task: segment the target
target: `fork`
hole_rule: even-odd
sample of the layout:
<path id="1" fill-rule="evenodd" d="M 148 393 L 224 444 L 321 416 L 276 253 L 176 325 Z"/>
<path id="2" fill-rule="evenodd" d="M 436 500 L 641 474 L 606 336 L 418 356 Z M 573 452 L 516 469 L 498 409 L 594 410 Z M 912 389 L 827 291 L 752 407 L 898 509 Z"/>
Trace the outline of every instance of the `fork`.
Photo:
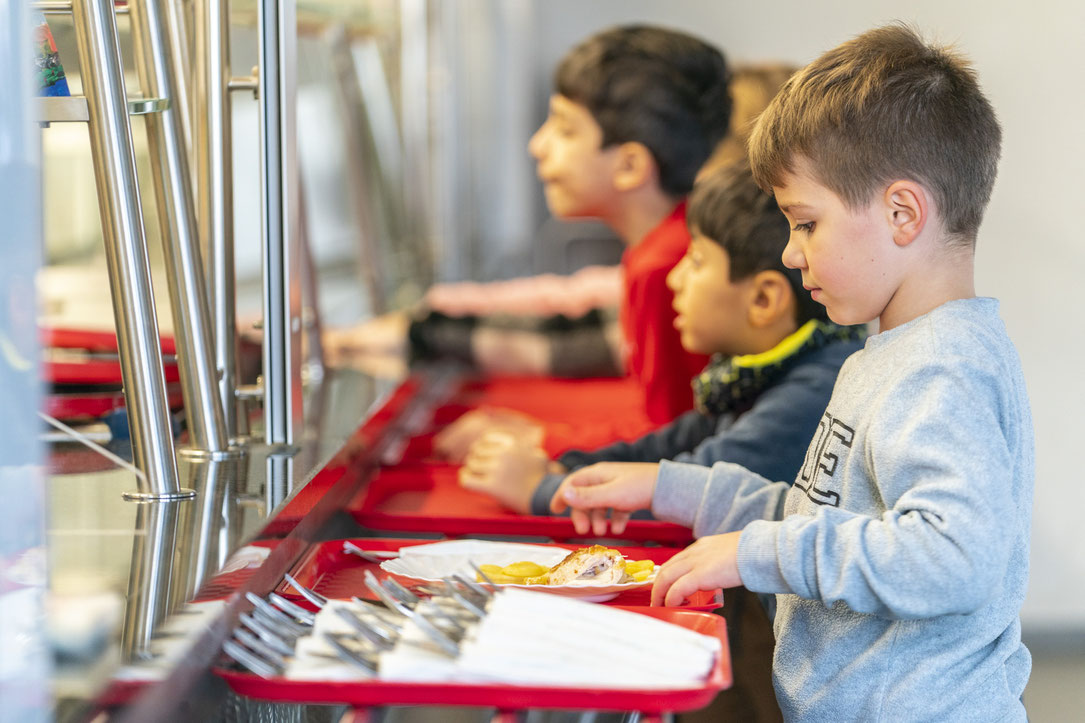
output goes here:
<path id="1" fill-rule="evenodd" d="M 349 540 L 343 540 L 343 552 L 355 555 L 367 561 L 375 563 L 380 563 L 390 559 L 394 559 L 399 557 L 399 551 L 368 551 L 363 549 L 356 544 Z"/>
<path id="2" fill-rule="evenodd" d="M 283 671 L 273 663 L 266 660 L 233 639 L 229 639 L 223 642 L 223 650 L 226 655 L 250 672 L 265 678 L 274 678 Z"/>
<path id="3" fill-rule="evenodd" d="M 288 573 L 284 573 L 284 580 L 308 601 L 318 608 L 323 608 L 328 602 L 328 598 L 321 595 L 300 584 L 297 580 Z"/>

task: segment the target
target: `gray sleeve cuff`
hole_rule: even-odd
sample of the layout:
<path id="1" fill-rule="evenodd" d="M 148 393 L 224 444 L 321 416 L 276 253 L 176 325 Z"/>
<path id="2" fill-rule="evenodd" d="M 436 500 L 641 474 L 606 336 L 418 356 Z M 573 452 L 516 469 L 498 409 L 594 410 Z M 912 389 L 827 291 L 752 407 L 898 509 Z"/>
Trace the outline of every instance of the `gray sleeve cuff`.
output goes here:
<path id="1" fill-rule="evenodd" d="M 781 572 L 777 550 L 778 531 L 781 523 L 772 521 L 756 520 L 749 523 L 742 531 L 736 557 L 739 574 L 745 587 L 753 592 L 764 593 L 787 593 L 791 591 Z"/>
<path id="2" fill-rule="evenodd" d="M 656 518 L 692 528 L 698 508 L 701 502 L 710 470 L 703 466 L 679 463 L 663 460 L 660 465 L 652 500 L 651 511 Z"/>

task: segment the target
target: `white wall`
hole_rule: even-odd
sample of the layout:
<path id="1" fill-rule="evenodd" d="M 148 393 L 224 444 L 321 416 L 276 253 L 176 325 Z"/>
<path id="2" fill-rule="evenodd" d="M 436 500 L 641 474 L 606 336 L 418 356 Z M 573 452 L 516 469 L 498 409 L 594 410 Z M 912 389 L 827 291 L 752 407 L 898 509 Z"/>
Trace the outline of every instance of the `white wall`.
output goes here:
<path id="1" fill-rule="evenodd" d="M 1085 387 L 1080 370 L 1085 355 L 1079 274 L 1085 267 L 1082 221 L 1074 210 L 1085 204 L 1081 169 L 1085 168 L 1085 97 L 1080 65 L 1085 45 L 1085 2 L 1065 0 L 962 2 L 958 0 L 915 0 L 904 4 L 890 0 L 781 0 L 757 3 L 630 0 L 550 0 L 537 3 L 540 83 L 548 82 L 549 70 L 567 48 L 599 27 L 640 20 L 681 28 L 719 44 L 733 61 L 782 60 L 804 63 L 830 47 L 873 26 L 898 19 L 915 23 L 927 37 L 957 44 L 974 61 L 982 83 L 1000 115 L 1004 130 L 1004 153 L 998 182 L 980 237 L 978 255 L 978 292 L 1002 299 L 1002 314 L 1021 354 L 1033 407 L 1037 460 L 1030 591 L 1022 616 L 1031 628 L 1085 628 L 1085 488 L 1081 466 L 1072 454 L 1085 437 Z"/>

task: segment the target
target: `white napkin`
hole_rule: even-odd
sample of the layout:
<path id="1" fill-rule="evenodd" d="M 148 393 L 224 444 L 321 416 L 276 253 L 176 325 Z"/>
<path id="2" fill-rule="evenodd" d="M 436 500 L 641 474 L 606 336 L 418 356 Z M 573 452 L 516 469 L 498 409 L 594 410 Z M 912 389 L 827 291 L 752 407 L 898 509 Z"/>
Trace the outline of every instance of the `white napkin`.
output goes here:
<path id="1" fill-rule="evenodd" d="M 538 685 L 619 688 L 680 688 L 700 685 L 710 672 L 721 649 L 720 640 L 656 618 L 622 610 L 521 589 L 507 589 L 495 597 L 484 620 L 463 644 L 457 664 L 462 671 L 476 677 L 510 683 Z"/>
<path id="2" fill-rule="evenodd" d="M 623 689 L 681 689 L 702 686 L 721 652 L 721 641 L 669 622 L 633 612 L 539 592 L 512 588 L 495 594 L 482 621 L 469 630 L 456 657 L 442 651 L 410 620 L 403 622 L 402 635 L 394 648 L 379 655 L 379 677 L 383 680 L 418 682 L 498 682 L 518 685 Z M 351 607 L 349 602 L 331 601 L 317 616 L 313 635 L 300 639 L 286 677 L 309 680 L 365 680 L 365 673 L 341 661 L 326 658 L 335 652 L 322 637 L 325 632 L 352 632 L 333 610 L 338 606 Z"/>

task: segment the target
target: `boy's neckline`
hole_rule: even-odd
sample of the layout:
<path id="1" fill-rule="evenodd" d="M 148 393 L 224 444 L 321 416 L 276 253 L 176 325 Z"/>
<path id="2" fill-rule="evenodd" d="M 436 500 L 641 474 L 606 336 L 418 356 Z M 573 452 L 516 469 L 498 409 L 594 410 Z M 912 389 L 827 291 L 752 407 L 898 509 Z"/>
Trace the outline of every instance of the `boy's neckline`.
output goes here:
<path id="1" fill-rule="evenodd" d="M 951 299 L 928 311 L 888 330 L 872 332 L 868 336 L 866 346 L 869 347 L 881 344 L 906 331 L 921 322 L 935 315 L 939 315 L 952 311 L 952 307 L 962 307 L 966 305 L 991 306 L 997 311 L 999 302 L 997 298 L 984 296 L 975 296 L 961 299 Z"/>
<path id="2" fill-rule="evenodd" d="M 639 227 L 647 229 L 635 240 L 631 240 L 627 238 L 617 229 L 619 237 L 627 249 L 633 249 L 641 245 L 644 241 L 652 236 L 669 221 L 680 218 L 684 219 L 686 206 L 686 200 L 682 199 L 672 206 L 669 211 L 664 214 L 660 215 L 656 218 L 655 223 L 649 226 L 649 222 L 639 223 Z"/>

